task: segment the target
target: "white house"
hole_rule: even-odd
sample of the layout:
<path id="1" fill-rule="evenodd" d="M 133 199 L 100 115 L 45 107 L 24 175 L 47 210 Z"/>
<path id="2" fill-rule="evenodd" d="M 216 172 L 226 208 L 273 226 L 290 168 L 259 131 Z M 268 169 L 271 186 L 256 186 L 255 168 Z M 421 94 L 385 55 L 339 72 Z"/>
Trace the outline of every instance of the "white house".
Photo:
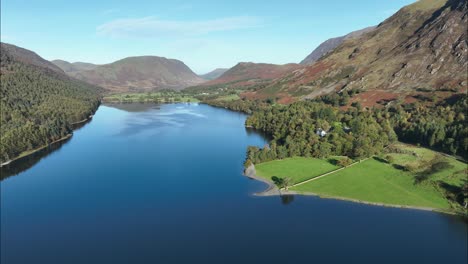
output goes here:
<path id="1" fill-rule="evenodd" d="M 316 131 L 316 134 L 320 136 L 321 137 L 325 137 L 327 134 L 328 133 L 324 130 L 320 128 Z"/>

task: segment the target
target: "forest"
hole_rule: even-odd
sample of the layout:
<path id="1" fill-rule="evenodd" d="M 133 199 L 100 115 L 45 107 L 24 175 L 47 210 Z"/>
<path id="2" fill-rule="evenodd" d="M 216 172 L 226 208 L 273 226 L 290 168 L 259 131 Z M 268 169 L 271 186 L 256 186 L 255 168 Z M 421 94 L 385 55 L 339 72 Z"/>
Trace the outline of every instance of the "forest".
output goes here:
<path id="1" fill-rule="evenodd" d="M 465 94 L 456 94 L 449 98 L 431 103 L 420 101 L 412 103 L 404 103 L 396 101 L 383 107 L 379 105 L 371 108 L 362 108 L 358 101 L 350 104 L 350 99 L 360 91 L 355 90 L 342 93 L 334 93 L 311 100 L 301 101 L 288 105 L 275 104 L 273 100 L 255 101 L 242 99 L 233 101 L 225 101 L 209 100 L 204 103 L 250 114 L 245 126 L 261 130 L 272 137 L 272 141 L 265 148 L 249 147 L 248 152 L 248 163 L 257 163 L 294 156 L 314 157 L 321 158 L 331 156 L 346 156 L 356 159 L 384 153 L 384 148 L 397 140 L 403 142 L 425 147 L 452 155 L 464 160 L 468 158 L 467 152 L 468 146 L 468 128 L 466 124 L 465 112 L 468 103 Z"/>
<path id="2" fill-rule="evenodd" d="M 86 84 L 45 68 L 35 66 L 17 61 L 6 52 L 1 53 L 1 88 L 0 92 L 1 98 L 0 135 L 1 133 L 0 161 L 4 162 L 15 158 L 23 153 L 48 144 L 71 133 L 72 129 L 71 124 L 88 118 L 97 108 L 100 101 L 99 88 Z"/>
<path id="3" fill-rule="evenodd" d="M 281 105 L 274 105 L 254 112 L 246 121 L 246 126 L 261 130 L 273 137 L 271 143 L 262 149 L 255 147 L 248 147 L 248 162 L 259 163 L 276 159 L 298 156 L 323 158 L 331 156 L 347 156 L 355 159 L 359 159 L 382 153 L 385 147 L 396 141 L 397 137 L 390 122 L 383 117 L 379 117 L 372 112 L 353 107 L 343 110 L 324 103 L 308 101 L 300 101 L 287 106 Z"/>

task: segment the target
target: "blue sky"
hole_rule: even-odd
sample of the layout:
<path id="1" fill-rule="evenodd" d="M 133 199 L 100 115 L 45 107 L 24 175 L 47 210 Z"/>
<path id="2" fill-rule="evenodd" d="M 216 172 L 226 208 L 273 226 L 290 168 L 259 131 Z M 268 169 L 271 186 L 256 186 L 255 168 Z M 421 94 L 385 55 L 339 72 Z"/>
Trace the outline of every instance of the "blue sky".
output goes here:
<path id="1" fill-rule="evenodd" d="M 263 62 L 281 64 L 300 61 L 324 40 L 379 23 L 402 7 L 416 0 L 360 0 L 356 1 L 344 0 L 264 1 L 250 0 L 222 1 L 208 0 L 122 1 L 100 0 L 63 1 L 53 0 L 1 0 L 1 40 L 32 50 L 47 59 L 63 59 L 69 61 L 82 61 L 100 64 L 109 63 L 128 56 L 153 55 L 182 60 L 197 73 L 204 73 L 219 67 L 231 67 L 241 61 Z"/>

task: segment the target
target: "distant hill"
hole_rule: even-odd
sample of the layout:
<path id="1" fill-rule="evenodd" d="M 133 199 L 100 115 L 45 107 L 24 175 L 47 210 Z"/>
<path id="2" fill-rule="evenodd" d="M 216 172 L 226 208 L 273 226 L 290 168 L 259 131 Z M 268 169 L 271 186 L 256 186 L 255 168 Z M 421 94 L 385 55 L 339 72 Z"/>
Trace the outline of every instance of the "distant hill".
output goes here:
<path id="1" fill-rule="evenodd" d="M 95 69 L 98 65 L 82 62 L 76 62 L 72 63 L 62 60 L 53 60 L 52 63 L 61 69 L 68 74 L 76 73 L 76 72 Z"/>
<path id="2" fill-rule="evenodd" d="M 303 65 L 308 65 L 312 64 L 321 58 L 325 55 L 332 51 L 345 41 L 345 40 L 358 37 L 375 29 L 375 26 L 371 26 L 373 27 L 368 27 L 360 30 L 354 31 L 346 35 L 334 38 L 329 39 L 322 43 L 309 55 L 302 61 L 299 63 Z"/>
<path id="3" fill-rule="evenodd" d="M 242 85 L 260 83 L 266 82 L 282 76 L 286 73 L 293 71 L 302 67 L 298 64 L 290 64 L 280 65 L 260 63 L 245 62 L 241 62 L 236 65 L 224 73 L 216 79 L 202 84 L 204 86 L 208 86 L 224 84 L 233 84 Z"/>
<path id="4" fill-rule="evenodd" d="M 154 56 L 142 56 L 140 57 L 130 57 L 105 65 L 100 65 L 91 70 L 73 72 L 71 76 L 114 92 L 140 92 L 164 89 L 170 89 L 179 90 L 189 86 L 196 85 L 205 81 L 196 75 L 191 69 L 182 62 L 177 60 Z"/>
<path id="5" fill-rule="evenodd" d="M 89 117 L 98 108 L 100 96 L 100 88 L 88 84 L 68 76 L 58 67 L 31 51 L 9 44 L 1 43 L 1 56 L 0 71 L 1 85 L 0 89 L 1 101 L 0 135 L 1 139 L 0 150 L 0 163 L 13 159 L 26 152 L 39 147 L 46 146 L 50 143 L 72 133 L 71 125 Z"/>
<path id="6" fill-rule="evenodd" d="M 455 93 L 467 92 L 467 80 L 468 54 L 466 25 L 468 24 L 467 5 L 467 0 L 421 0 L 413 4 L 405 7 L 376 27 L 373 31 L 354 38 L 347 39 L 335 49 L 320 60 L 313 64 L 291 74 L 286 75 L 264 88 L 260 87 L 254 94 L 249 94 L 250 97 L 262 98 L 271 94 L 272 90 L 277 94 L 298 98 L 311 98 L 345 89 L 357 89 L 362 92 L 352 100 L 357 100 L 368 106 L 373 105 L 383 100 L 387 102 L 392 100 L 401 99 L 409 102 L 430 97 L 434 100 L 449 97 Z"/>
<path id="7" fill-rule="evenodd" d="M 2 52 L 12 60 L 26 64 L 40 67 L 49 69 L 58 73 L 65 73 L 61 69 L 52 63 L 42 58 L 38 55 L 32 51 L 13 45 L 5 43 L 1 43 L 1 48 Z"/>
<path id="8" fill-rule="evenodd" d="M 218 68 L 208 73 L 202 75 L 198 75 L 202 78 L 206 80 L 212 80 L 216 79 L 226 72 L 226 71 L 230 69 L 222 68 Z"/>

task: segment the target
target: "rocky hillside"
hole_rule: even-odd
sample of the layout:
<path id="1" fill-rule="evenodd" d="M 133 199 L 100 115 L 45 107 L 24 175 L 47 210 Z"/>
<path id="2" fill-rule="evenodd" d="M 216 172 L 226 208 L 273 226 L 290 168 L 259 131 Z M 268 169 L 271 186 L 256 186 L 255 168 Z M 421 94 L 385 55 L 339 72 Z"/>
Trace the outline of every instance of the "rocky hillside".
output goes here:
<path id="1" fill-rule="evenodd" d="M 62 60 L 53 60 L 52 63 L 63 70 L 65 72 L 70 75 L 72 75 L 75 73 L 80 71 L 91 70 L 95 69 L 98 65 L 82 62 L 76 62 L 72 63 Z"/>
<path id="2" fill-rule="evenodd" d="M 356 38 L 347 39 L 333 51 L 317 62 L 305 68 L 296 70 L 284 76 L 265 88 L 261 88 L 249 96 L 264 97 L 273 92 L 277 94 L 285 94 L 297 98 L 311 98 L 328 93 L 345 89 L 357 89 L 363 92 L 355 100 L 359 100 L 368 105 L 372 105 L 384 99 L 388 102 L 400 98 L 408 101 L 428 97 L 428 92 L 433 99 L 450 96 L 454 93 L 467 90 L 467 77 L 466 70 L 468 66 L 467 57 L 467 0 L 421 0 L 413 4 L 405 7 L 379 25 L 373 31 Z"/>
<path id="3" fill-rule="evenodd" d="M 150 91 L 162 89 L 173 89 L 177 90 L 204 82 L 204 80 L 196 75 L 193 71 L 182 62 L 177 60 L 153 56 L 142 56 L 140 57 L 131 57 L 120 60 L 110 64 L 97 66 L 95 69 L 76 72 L 70 75 L 76 78 L 101 87 L 114 92 L 130 92 L 128 91 L 139 92 Z"/>
<path id="4" fill-rule="evenodd" d="M 218 68 L 208 73 L 201 75 L 199 75 L 202 79 L 207 80 L 212 80 L 216 79 L 226 72 L 226 71 L 230 69 L 222 68 Z"/>
<path id="5" fill-rule="evenodd" d="M 310 65 L 312 64 L 321 58 L 325 55 L 332 51 L 345 41 L 345 40 L 358 37 L 375 29 L 375 27 L 368 27 L 360 30 L 354 31 L 346 35 L 334 38 L 329 39 L 322 43 L 310 54 L 302 61 L 301 60 L 300 64 L 305 65 Z"/>

